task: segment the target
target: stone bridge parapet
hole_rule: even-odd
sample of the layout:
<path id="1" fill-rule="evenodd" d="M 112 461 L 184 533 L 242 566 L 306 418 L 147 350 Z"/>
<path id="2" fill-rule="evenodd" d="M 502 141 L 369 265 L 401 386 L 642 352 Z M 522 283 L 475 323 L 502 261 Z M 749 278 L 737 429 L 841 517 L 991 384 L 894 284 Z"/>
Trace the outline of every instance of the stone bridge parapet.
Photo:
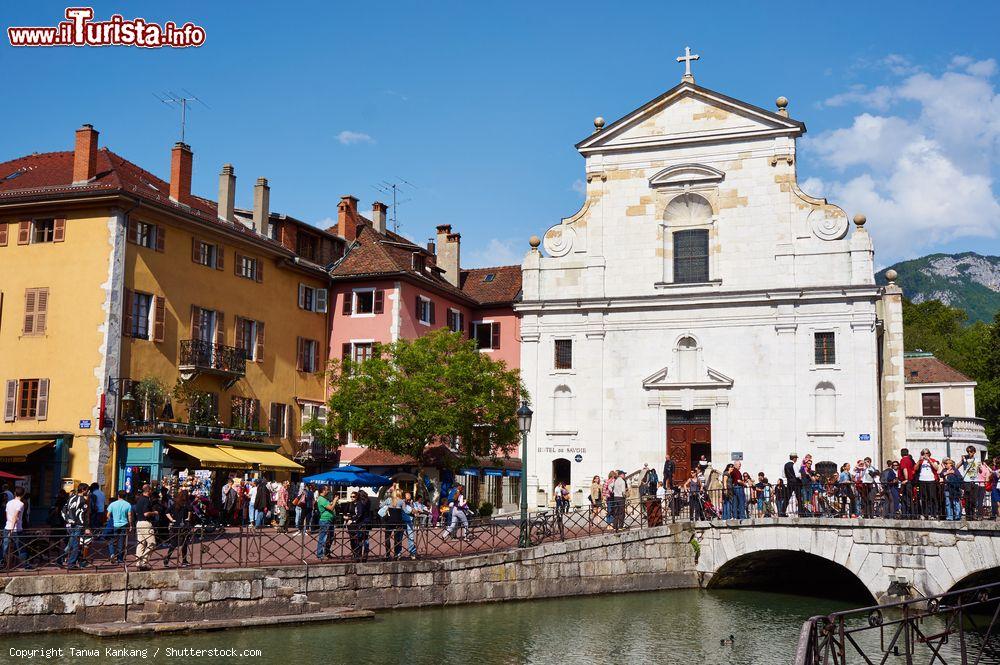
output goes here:
<path id="1" fill-rule="evenodd" d="M 882 601 L 908 587 L 910 595 L 932 595 L 946 592 L 959 584 L 996 571 L 1000 564 L 1000 524 L 992 522 L 965 522 L 898 520 L 869 520 L 772 518 L 751 520 L 698 522 L 694 526 L 700 546 L 696 568 L 703 586 L 729 586 L 738 582 L 732 575 L 752 573 L 754 561 L 760 562 L 797 552 L 827 560 L 849 571 L 869 590 L 875 600 Z"/>

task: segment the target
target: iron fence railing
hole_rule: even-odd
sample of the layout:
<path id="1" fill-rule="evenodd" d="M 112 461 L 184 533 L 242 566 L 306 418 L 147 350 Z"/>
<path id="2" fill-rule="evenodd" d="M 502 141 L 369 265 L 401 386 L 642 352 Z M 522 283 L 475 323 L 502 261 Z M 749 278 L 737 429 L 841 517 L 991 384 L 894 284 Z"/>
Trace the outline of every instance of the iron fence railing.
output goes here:
<path id="1" fill-rule="evenodd" d="M 303 513 L 299 522 L 289 514 L 285 524 L 270 514 L 262 529 L 243 523 L 224 527 L 206 519 L 182 528 L 158 528 L 138 534 L 133 530 L 54 528 L 28 529 L 19 533 L 5 532 L 0 566 L 12 575 L 38 570 L 53 572 L 78 563 L 90 569 L 111 569 L 126 564 L 132 567 L 186 565 L 201 567 L 281 564 L 290 561 L 337 561 L 451 557 L 508 550 L 520 546 L 522 527 L 519 517 L 470 518 L 467 526 L 460 522 L 449 529 L 448 516 L 433 524 L 426 515 L 406 524 L 394 524 L 376 518 L 362 525 L 345 521 L 342 513 L 328 525 L 316 523 L 314 514 Z M 976 484 L 955 488 L 934 484 L 903 489 L 911 498 L 899 502 L 887 487 L 807 487 L 791 493 L 779 485 L 688 491 L 676 487 L 661 497 L 645 496 L 617 501 L 613 499 L 584 507 L 541 510 L 530 514 L 526 527 L 531 545 L 583 537 L 611 531 L 653 527 L 680 521 L 795 517 L 916 518 L 923 516 L 935 519 L 953 513 L 964 519 L 996 517 L 990 488 Z"/>
<path id="2" fill-rule="evenodd" d="M 963 664 L 996 663 L 1000 645 L 997 632 L 1000 615 L 1000 582 L 976 587 L 956 590 L 930 597 L 903 601 L 813 617 L 803 625 L 794 661 L 796 665 L 845 665 L 849 663 L 920 663 Z"/>

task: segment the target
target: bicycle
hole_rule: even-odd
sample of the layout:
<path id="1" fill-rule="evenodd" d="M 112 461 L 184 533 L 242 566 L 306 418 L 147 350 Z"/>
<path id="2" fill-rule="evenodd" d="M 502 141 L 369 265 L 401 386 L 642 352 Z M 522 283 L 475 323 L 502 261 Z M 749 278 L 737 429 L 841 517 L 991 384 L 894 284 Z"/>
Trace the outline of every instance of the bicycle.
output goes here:
<path id="1" fill-rule="evenodd" d="M 562 517 L 561 513 L 550 514 L 548 510 L 542 510 L 535 514 L 535 516 L 529 520 L 529 537 L 532 544 L 538 544 L 562 532 Z"/>

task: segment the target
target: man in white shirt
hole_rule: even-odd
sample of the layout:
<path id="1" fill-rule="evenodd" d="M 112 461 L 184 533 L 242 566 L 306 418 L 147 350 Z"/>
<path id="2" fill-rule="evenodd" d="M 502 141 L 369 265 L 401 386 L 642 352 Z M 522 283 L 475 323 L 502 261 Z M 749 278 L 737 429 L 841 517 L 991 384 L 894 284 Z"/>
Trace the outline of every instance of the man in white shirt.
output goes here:
<path id="1" fill-rule="evenodd" d="M 5 508 L 5 525 L 3 534 L 2 553 L 2 561 L 9 562 L 8 555 L 11 548 L 19 563 L 24 563 L 24 555 L 20 540 L 23 527 L 22 523 L 25 507 L 23 500 L 25 492 L 24 487 L 17 487 L 13 494 L 13 498 L 7 501 Z M 25 568 L 33 567 L 26 564 Z"/>

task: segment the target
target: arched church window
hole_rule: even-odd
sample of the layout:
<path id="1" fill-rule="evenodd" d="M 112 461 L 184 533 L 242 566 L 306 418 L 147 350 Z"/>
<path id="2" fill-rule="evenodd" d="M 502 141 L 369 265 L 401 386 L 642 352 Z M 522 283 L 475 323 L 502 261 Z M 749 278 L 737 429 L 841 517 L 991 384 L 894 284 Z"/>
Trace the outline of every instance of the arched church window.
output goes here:
<path id="1" fill-rule="evenodd" d="M 697 283 L 709 281 L 710 277 L 709 264 L 709 231 L 706 227 L 712 223 L 712 207 L 708 200 L 697 194 L 687 193 L 676 197 L 667 205 L 664 216 L 664 256 L 672 256 L 674 260 L 664 262 L 664 281 L 678 283 Z"/>
<path id="2" fill-rule="evenodd" d="M 558 431 L 570 429 L 573 421 L 573 395 L 571 390 L 568 386 L 560 385 L 555 390 L 553 394 L 553 429 Z"/>
<path id="3" fill-rule="evenodd" d="M 698 371 L 697 342 L 691 337 L 684 337 L 677 343 L 677 354 L 678 380 L 681 382 L 692 382 L 697 380 Z"/>
<path id="4" fill-rule="evenodd" d="M 815 409 L 815 430 L 819 432 L 832 432 L 836 430 L 836 390 L 832 383 L 824 381 L 817 384 L 814 395 Z"/>

